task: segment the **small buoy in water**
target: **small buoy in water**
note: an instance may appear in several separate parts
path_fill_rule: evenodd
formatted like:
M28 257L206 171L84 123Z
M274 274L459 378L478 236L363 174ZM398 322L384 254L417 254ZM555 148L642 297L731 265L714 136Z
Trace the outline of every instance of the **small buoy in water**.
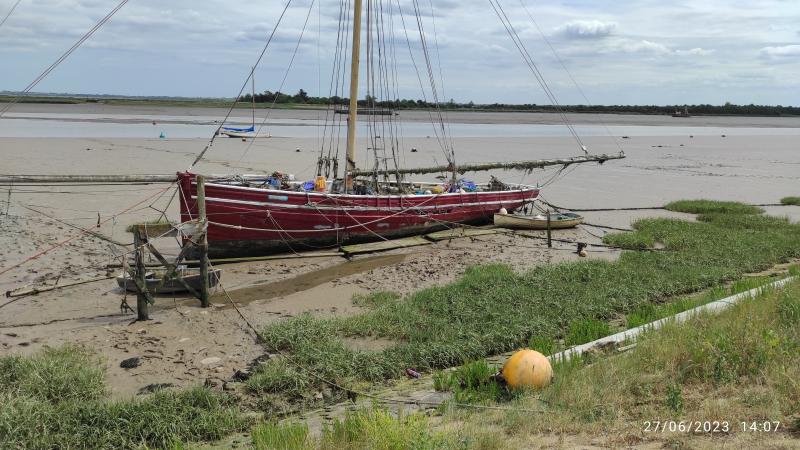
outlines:
M242 138L242 141L245 142L248 140L246 138Z
M553 375L552 367L548 358L536 351L529 349L524 349L515 353L507 360L502 369L501 373L503 378L510 387L514 389L529 387L542 388L547 386L551 383Z
M690 134L689 138L693 138L695 136L691 135Z
M155 126L156 125L156 121L154 121L156 120L152 121L152 125Z
M300 148L298 148L300 147L296 148L296 152L301 152Z
M728 137L724 134L720 136L723 138L725 138Z
M580 250L579 253L578 253L580 257L586 257L588 256L588 252L584 249Z
M411 148L411 152L416 152L418 151L417 148Z
M503 207L502 206L498 212L498 213L502 215L507 215L508 213L507 209Z

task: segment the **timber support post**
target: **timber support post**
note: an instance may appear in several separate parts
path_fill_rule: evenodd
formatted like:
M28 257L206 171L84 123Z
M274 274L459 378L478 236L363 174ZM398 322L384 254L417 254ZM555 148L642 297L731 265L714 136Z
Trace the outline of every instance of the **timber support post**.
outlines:
M546 214L547 220L547 244L548 248L552 248L551 226L551 213L549 209L548 209Z
M141 231L138 227L134 227L134 234L135 259L134 282L137 287L137 321L144 321L149 320L148 301L146 289L146 271L144 261L144 247L145 243Z
M202 229L200 243L200 253L199 257L200 261L200 276L201 280L200 295L201 306L205 308L209 306L209 269L208 246L207 232L208 228L208 222L206 212L205 181L205 177L199 174L196 179L197 187L197 202L199 217Z

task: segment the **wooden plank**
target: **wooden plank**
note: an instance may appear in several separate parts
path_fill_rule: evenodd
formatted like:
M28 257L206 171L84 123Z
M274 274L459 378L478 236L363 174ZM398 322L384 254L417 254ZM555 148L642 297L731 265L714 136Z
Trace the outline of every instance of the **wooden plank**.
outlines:
M461 227L457 228L430 233L425 236L428 239L434 241L440 241L461 238L495 234L508 232L508 230L501 228L466 228Z
M131 226L131 229L138 228L141 234L149 238L178 236L178 230L176 229L174 224L167 222L160 222L158 223L145 223L135 224Z
M202 282L200 292L200 296L201 306L205 308L209 307L209 282L208 278L209 272L209 268L207 226L205 187L205 177L201 175L196 176L197 188L197 203L199 220L203 227L206 231L201 234L199 246L200 252L199 258L200 260L200 275Z
M135 271L132 273L134 282L137 288L137 321L144 321L149 320L148 304L154 304L154 300L146 287L144 260L144 245L147 241L142 236L139 229L135 229L134 234L135 258Z
M171 279L175 279L192 295L201 300L201 294L192 288L181 276L176 273L177 265L183 257L188 246L188 244L186 245L176 260L175 264L169 263L154 246L148 242L147 246L150 251L161 263L168 271L163 276L154 290L154 293L158 292L165 284L165 283Z
M369 243L343 246L341 250L347 255L352 255L385 251L394 249L412 247L431 244L432 242L419 236L414 236L406 238L384 241Z

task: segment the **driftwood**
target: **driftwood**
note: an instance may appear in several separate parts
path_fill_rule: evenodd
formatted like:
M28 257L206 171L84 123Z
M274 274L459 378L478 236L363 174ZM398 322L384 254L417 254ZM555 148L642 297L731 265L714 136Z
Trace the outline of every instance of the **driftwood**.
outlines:
M590 155L559 159L551 159L523 161L483 163L461 164L456 166L455 171L461 174L468 172L486 171L495 169L512 170L531 170L550 166L579 164L593 162L603 163L609 160L624 159L625 155L621 153L616 155L610 155L606 154L598 155ZM351 173L352 176L370 176L376 174L380 175L407 174L425 174L434 173L453 172L453 167L449 165L419 168L400 168L392 170L356 170Z
M107 276L103 277L86 280L83 280L65 284L48 286L34 287L22 290L12 290L6 291L5 296L8 298L22 297L30 295L37 295L37 294L74 286L103 281L115 278L112 276Z

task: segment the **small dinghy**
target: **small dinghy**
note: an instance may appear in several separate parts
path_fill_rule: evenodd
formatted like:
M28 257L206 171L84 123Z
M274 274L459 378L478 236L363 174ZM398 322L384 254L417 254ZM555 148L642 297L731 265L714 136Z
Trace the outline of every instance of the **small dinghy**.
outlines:
M499 227L515 229L522 229L545 230L548 226L547 216L541 214L534 216L526 216L510 214L494 214L494 224ZM573 213L558 213L550 215L550 229L563 229L575 227L584 221L583 216Z
M156 290L165 272L164 270L147 272L145 276L145 280L148 291L155 294L163 294L187 292L186 287L177 280L173 278L164 283L162 287ZM189 286L198 291L201 289L202 280L198 268L180 268L177 272ZM133 292L137 291L136 286L130 276L118 275L116 278L117 284L123 289ZM209 270L208 276L209 280L209 287L216 286L219 282L221 275L221 269Z

